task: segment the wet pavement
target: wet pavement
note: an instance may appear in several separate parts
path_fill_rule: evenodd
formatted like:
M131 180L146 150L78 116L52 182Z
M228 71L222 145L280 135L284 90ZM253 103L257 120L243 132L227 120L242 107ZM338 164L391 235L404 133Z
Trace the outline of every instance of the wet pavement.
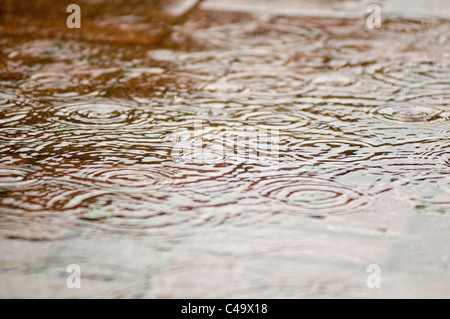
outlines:
M444 1L401 1L381 1L382 28L369 29L366 24L366 1L238 1L80 1L82 28L66 28L66 4L7 0L0 5L0 297L5 298L393 298L450 298L449 242L450 236L450 29L448 4ZM81 288L68 289L66 267L72 263L81 267ZM381 288L368 288L368 265L381 266Z

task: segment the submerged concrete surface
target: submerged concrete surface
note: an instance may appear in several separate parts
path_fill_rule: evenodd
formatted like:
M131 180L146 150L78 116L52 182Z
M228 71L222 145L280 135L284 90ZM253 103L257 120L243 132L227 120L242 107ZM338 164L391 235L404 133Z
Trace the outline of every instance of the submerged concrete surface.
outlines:
M67 29L65 7L42 1L30 3L8 0L2 3L0 21L0 292L1 298L450 298L450 155L450 55L448 1L380 1L383 22L380 30L366 27L366 1L220 1L79 1L84 13L81 30ZM245 133L256 127L280 131L280 147L277 165L263 147L256 150L261 162L249 162L240 157L222 160L203 163L189 162L189 154L174 153L178 133L191 130L199 119L204 126L198 133L206 143L223 142L223 132ZM81 288L68 288L66 267L72 263L81 267ZM369 264L381 266L380 288L370 288Z

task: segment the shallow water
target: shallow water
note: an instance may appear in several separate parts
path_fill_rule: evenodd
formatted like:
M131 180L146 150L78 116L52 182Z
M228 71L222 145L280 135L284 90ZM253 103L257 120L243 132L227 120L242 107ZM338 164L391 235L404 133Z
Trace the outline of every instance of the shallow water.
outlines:
M384 22L381 30L365 28L365 21L326 18L253 16L246 14L196 10L183 25L175 25L161 43L152 46L129 44L124 41L98 42L4 34L0 41L0 174L1 264L2 296L33 296L33 289L18 288L24 275L46 296L181 297L297 297L402 296L449 296L448 252L450 200L450 50L448 21L393 20ZM65 288L65 266L78 262L86 272L86 288L79 293ZM386 270L385 290L380 292L366 288L367 264L381 264ZM276 152L258 139L257 132L271 132L276 138ZM180 141L197 144L191 155ZM247 154L236 150L250 140Z

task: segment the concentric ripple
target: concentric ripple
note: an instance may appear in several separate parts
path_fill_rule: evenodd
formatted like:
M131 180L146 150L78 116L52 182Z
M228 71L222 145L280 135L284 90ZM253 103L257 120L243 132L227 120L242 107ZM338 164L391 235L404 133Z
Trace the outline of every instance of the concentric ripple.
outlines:
M137 165L132 166L114 167L97 167L95 166L82 169L72 175L70 175L87 185L95 185L104 188L104 187L133 188L144 188L160 184L161 185L168 185L172 183L172 178L175 178L175 170L168 168L141 167Z
M200 181L222 176L222 170L208 170L204 171L200 170L193 171L187 167L183 168L167 165L141 165L135 164L133 165L110 166L106 165L95 165L83 167L73 171L63 177L63 180L75 181L79 183L104 189L112 189L126 191L149 190L166 189L175 187L179 188L190 184L195 185Z
M372 109L372 116L380 120L398 123L429 123L442 121L446 120L445 112L439 108L427 106L414 105L406 104L391 106L382 106L378 108Z
M321 96L325 97L329 100L333 98L341 102L346 101L350 102L355 100L359 105L362 101L375 99L380 100L387 100L392 94L396 90L373 79L369 76L362 73L361 68L350 68L340 71L333 71L323 72L316 74L309 80L308 85L311 89L310 95L317 96Z
M55 118L58 122L83 128L105 128L134 127L146 124L151 120L151 114L147 111L127 105L120 104L109 102L98 102L94 103L85 103L61 105L55 113Z
M316 39L324 37L324 34L317 29L307 28L286 23L278 23L274 24L268 23L256 23L253 21L242 23L237 23L214 26L204 29L197 30L193 35L198 42L204 45L219 47L226 47L237 48L235 47L269 46L273 49L279 50L285 47L291 47L300 42L304 45L310 45Z
M64 73L52 72L39 72L32 75L25 83L21 85L21 88L27 91L36 90L41 91L50 90L48 89L57 90L63 90L76 87L77 83L74 83L70 76Z
M349 187L332 182L315 178L294 178L284 179L278 178L276 179L264 180L254 185L251 189L256 189L260 195L271 200L267 204L276 208L282 213L303 214L314 216L355 213L361 211L367 203L364 194Z
M260 95L294 95L306 91L304 87L305 80L297 75L293 74L279 73L267 73L243 72L228 75L221 78L214 83L205 85L203 89L208 92L227 93L251 94Z
M32 185L37 181L29 177L33 171L29 169L24 168L12 167L4 167L0 166L0 191L4 191L22 188Z
M373 72L374 78L379 79L391 85L397 85L401 87L411 87L409 88L419 87L424 90L428 89L433 90L445 90L441 93L448 92L448 86L449 82L448 75L448 65L431 61L408 61L390 60L385 62L374 65L370 68Z

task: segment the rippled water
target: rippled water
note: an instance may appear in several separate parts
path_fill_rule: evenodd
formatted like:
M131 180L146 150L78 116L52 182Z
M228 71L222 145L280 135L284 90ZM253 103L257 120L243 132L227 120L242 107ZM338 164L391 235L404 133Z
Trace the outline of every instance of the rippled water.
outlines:
M3 237L38 240L56 240L97 236L141 238L179 238L223 227L225 232L244 225L283 224L292 218L300 220L320 219L344 215L384 214L386 206L379 204L389 197L405 203L397 214L450 214L450 43L439 40L449 31L447 23L389 22L379 32L364 28L362 21L300 18L255 19L245 16L229 21L215 20L204 11L199 18L175 27L166 44L157 47L6 36L1 40L2 58L0 74L0 231ZM224 139L228 131L244 138L254 129L278 132L276 156L258 145L249 147L257 161L225 159L214 147L234 150L242 142L227 144ZM202 160L193 161L191 155L185 152L174 158L174 150L181 135L199 143ZM337 262L353 258L351 250L325 256ZM210 270L194 267L182 270L201 278ZM252 266L246 264L234 272L238 281ZM214 238L209 249L213 250L223 240ZM265 237L259 230L250 228L256 238ZM270 266L257 265L256 269L269 272ZM312 242L311 251L324 251ZM197 131L195 126L200 120L202 128ZM202 252L195 251L196 256L202 258ZM176 280L181 273L171 274ZM257 272L253 276L265 277Z

